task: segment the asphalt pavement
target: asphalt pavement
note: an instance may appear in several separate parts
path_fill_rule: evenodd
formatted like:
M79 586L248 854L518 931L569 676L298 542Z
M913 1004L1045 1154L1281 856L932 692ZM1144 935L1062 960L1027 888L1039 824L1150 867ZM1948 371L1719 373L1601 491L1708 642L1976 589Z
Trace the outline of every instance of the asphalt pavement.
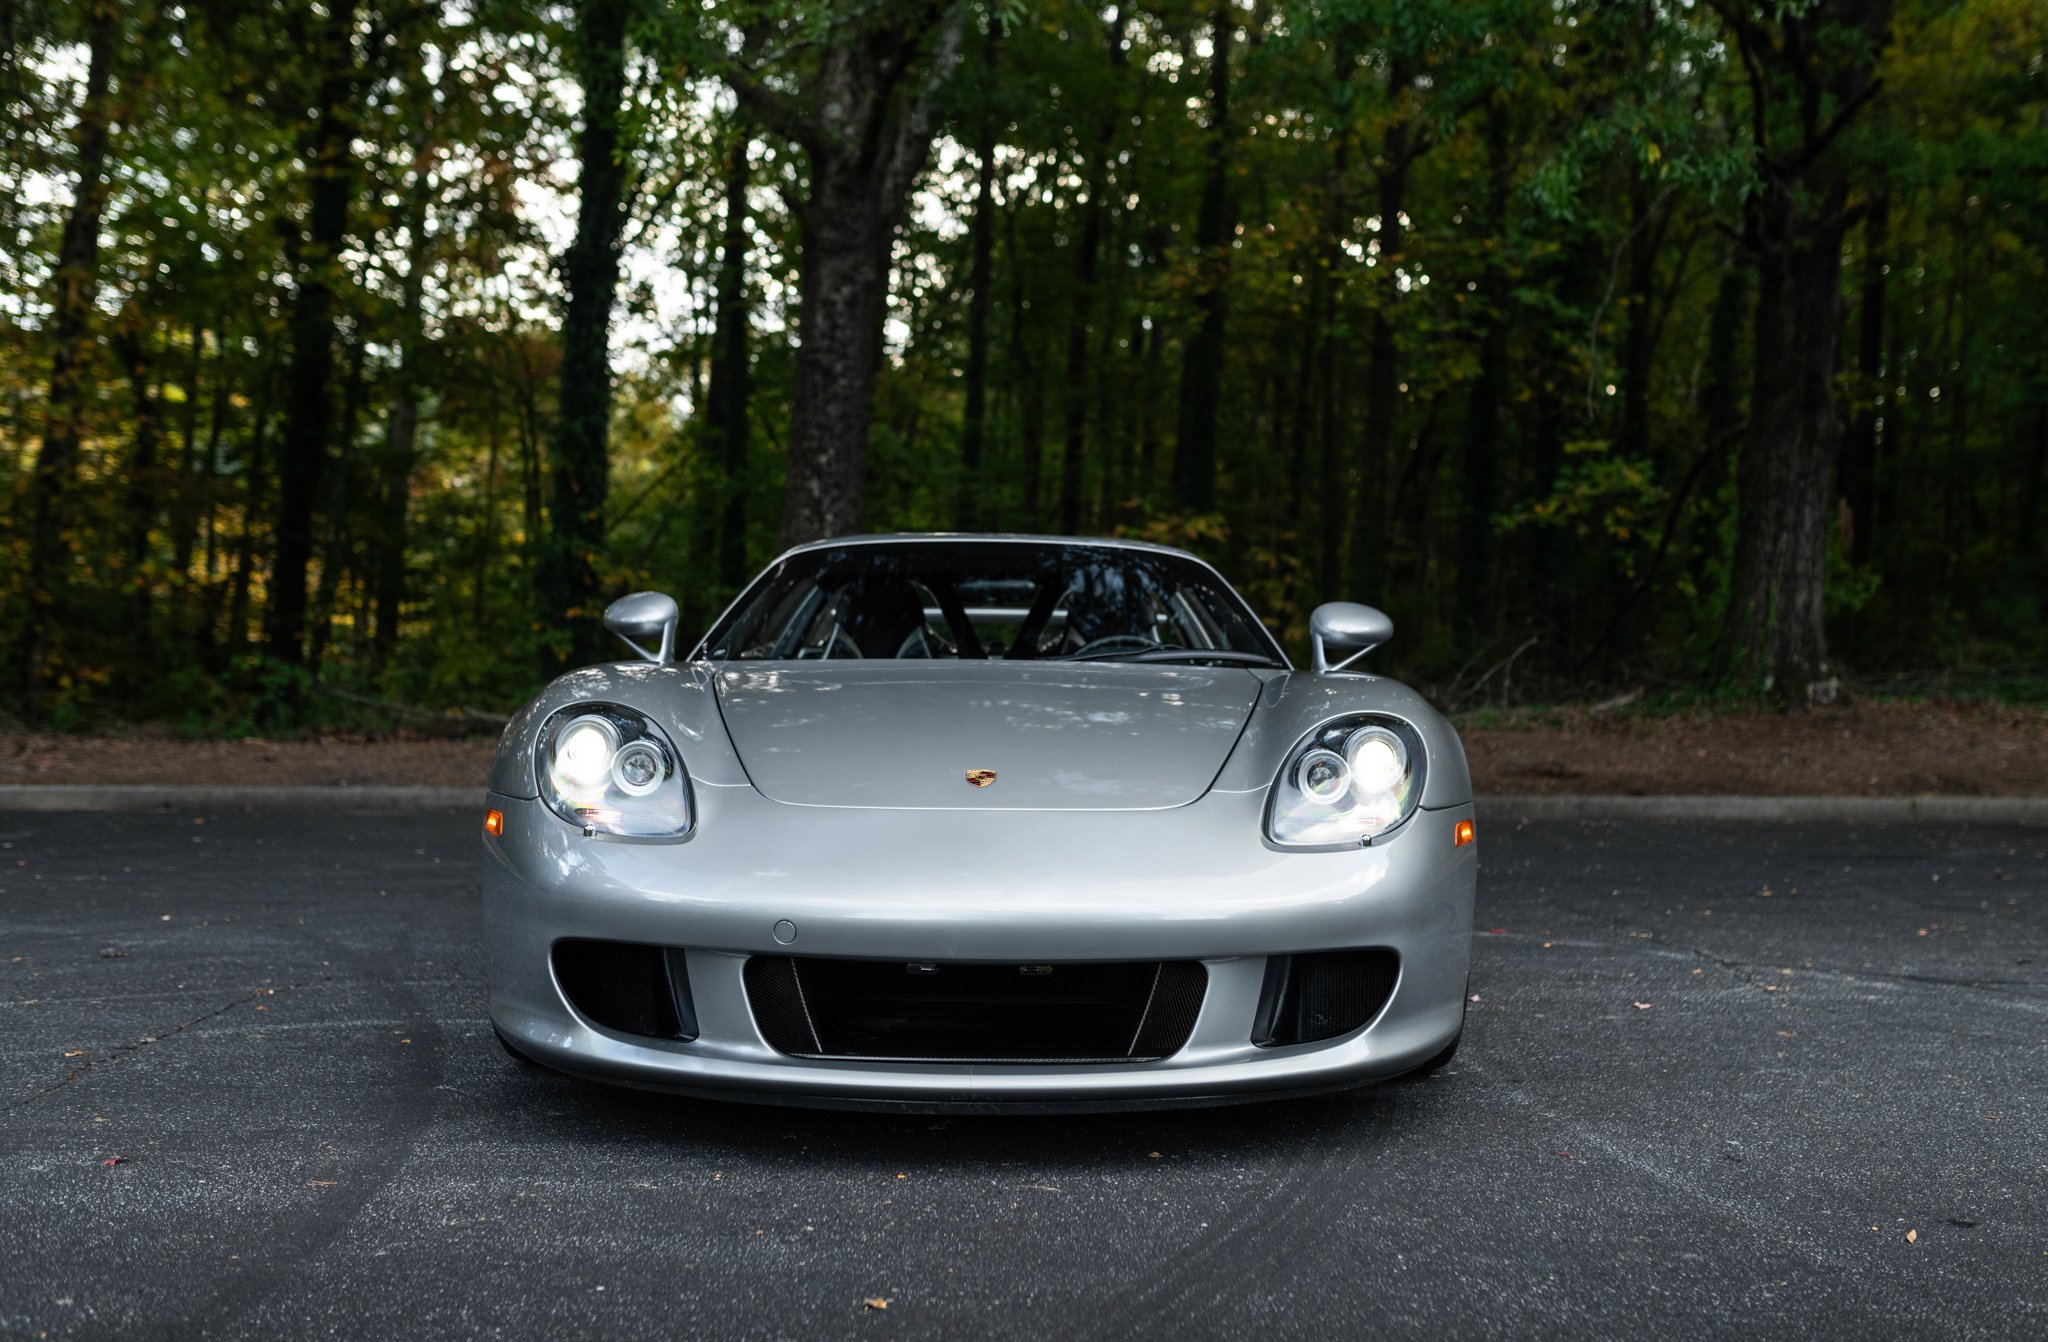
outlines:
M882 1116L724 1105L602 1087L522 1067L501 1053L485 1021L477 889L478 817L467 809L416 814L0 814L0 1337L1239 1337L1824 1336L2043 1337L2048 1320L2048 829L2013 827L1481 822L1482 879L1471 1011L1463 1052L1437 1077L1312 1100L1154 1114L995 1118Z

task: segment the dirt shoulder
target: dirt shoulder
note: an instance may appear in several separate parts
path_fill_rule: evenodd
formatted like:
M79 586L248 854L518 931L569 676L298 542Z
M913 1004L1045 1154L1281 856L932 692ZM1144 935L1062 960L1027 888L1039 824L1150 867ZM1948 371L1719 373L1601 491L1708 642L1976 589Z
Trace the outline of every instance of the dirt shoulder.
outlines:
M362 786L367 785L484 786L495 741L489 736L410 740L403 735L378 739L190 740L144 736L82 736L0 733L0 785L128 784L278 786Z
M1576 709L1475 719L1462 727L1477 790L1482 794L2048 796L2048 711L2010 706L1863 702L1791 717L1767 713L1599 714ZM491 737L196 741L145 735L92 737L0 732L0 784L354 785L483 786L494 742Z
M1503 723L1475 722L1462 728L1477 790L1484 794L1987 796L2048 796L2048 711L2005 705L1860 701L1852 705L1789 716L1767 712L1598 715L1584 710L1553 711Z

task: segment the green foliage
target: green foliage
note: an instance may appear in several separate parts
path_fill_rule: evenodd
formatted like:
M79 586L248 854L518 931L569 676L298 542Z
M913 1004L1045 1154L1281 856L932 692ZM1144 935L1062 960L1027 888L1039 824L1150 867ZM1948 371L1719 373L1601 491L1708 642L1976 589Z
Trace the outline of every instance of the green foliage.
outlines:
M959 526L982 118L994 142L983 460L971 511L991 529L1054 527L1071 441L1082 530L1179 543L1219 564L1301 656L1312 606L1342 596L1386 606L1402 632L1378 664L1449 694L1527 646L1480 694L1560 699L1646 682L1671 706L1708 701L1725 628L1755 286L1718 311L1755 181L1755 97L1731 23L1779 23L1791 9L1570 0L1285 0L1237 7L1227 134L1211 135L1210 5L1181 0L1130 8L1114 55L1107 7L1073 0L977 6L932 159L900 227L867 450L867 525L876 531ZM356 37L359 179L339 274L334 447L316 520L314 630L302 671L258 657L277 512L281 404L309 183L305 146L319 8L294 0L136 10L119 68L108 202L62 628L30 629L22 589L51 364L51 273L75 182L79 7L27 5L0 58L0 676L12 690L33 636L51 640L50 720L75 726L142 717L230 733L391 721L328 692L441 708L514 706L570 633L533 619L535 567L556 511L545 463L564 358L562 252L573 233L574 7L365 1ZM1840 131L1856 216L1887 203L1879 287L1867 289L1868 224L1850 229L1844 257L1842 418L1878 423L1874 511L1832 541L1826 603L1835 650L1861 684L1964 666L1988 679L2048 660L2048 243L2047 12L2026 0L1899 0L1881 59L1882 88ZM738 490L747 565L777 552L801 310L807 154L733 95L744 79L791 92L873 7L867 0L636 6L622 128L628 180L600 588L672 590L699 628L735 594L717 568L726 488ZM1182 355L1214 256L1193 245L1212 144L1221 144L1232 209L1215 511L1189 515L1172 501ZM740 478L727 481L706 422L727 164L736 143L748 154L745 282L752 390ZM1866 293L1884 308L1877 369L1859 365ZM395 414L416 404L412 457L392 473ZM384 574L400 574L395 628L380 629ZM1101 233L1092 273L1081 252L1091 206Z

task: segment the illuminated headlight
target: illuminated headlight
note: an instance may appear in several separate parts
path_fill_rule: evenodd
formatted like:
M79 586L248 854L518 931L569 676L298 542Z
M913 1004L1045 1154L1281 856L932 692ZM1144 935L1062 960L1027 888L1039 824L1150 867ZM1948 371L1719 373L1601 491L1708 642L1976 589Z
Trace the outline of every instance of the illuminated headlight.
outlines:
M676 752L661 731L635 710L608 704L579 704L556 713L544 726L539 739L536 771L541 795L552 810L572 824L594 832L633 837L674 837L688 832L692 822L691 799L686 776Z
M1325 848L1365 844L1403 822L1413 812L1421 794L1421 747L1409 725L1389 718L1353 717L1323 725L1295 746L1275 783L1267 817L1268 836L1276 845Z

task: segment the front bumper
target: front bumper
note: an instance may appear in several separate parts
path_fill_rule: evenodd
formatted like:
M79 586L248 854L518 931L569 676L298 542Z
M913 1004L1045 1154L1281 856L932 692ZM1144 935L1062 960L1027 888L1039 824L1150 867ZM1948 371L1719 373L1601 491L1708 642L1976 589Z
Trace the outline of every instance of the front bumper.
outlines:
M512 1046L541 1063L591 1078L679 1092L799 1104L933 1108L1084 1108L1217 1102L1340 1087L1409 1072L1450 1043L1463 1023L1478 845L1454 846L1455 822L1472 817L1470 805L1423 812L1372 848L1331 853L1276 850L1260 841L1264 793L1212 793L1188 807L1146 812L911 811L790 806L745 788L698 786L698 829L684 842L653 843L587 838L535 800L490 796L505 818L502 837L487 837L484 889L492 1022ZM1004 1065L800 1060L770 1048L752 1015L741 974L752 954L944 961L1201 960L1209 986L1185 1047L1156 1062ZM688 1043L619 1034L591 1024L570 1007L549 967L552 944L571 937L684 947L699 1036ZM1250 1040L1269 955L1386 946L1401 957L1393 995L1368 1026L1332 1040L1263 1048Z

